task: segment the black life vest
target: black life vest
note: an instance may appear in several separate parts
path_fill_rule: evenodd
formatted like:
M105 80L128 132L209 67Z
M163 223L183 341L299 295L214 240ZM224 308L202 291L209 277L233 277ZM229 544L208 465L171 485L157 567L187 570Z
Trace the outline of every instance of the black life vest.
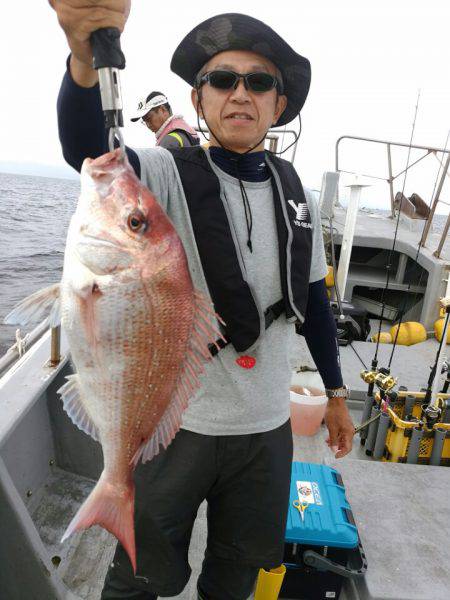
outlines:
M241 264L240 251L234 240L227 213L220 195L220 183L210 164L205 152L200 146L181 149L170 149L180 176L206 281L216 310L226 324L225 336L233 345L237 352L242 352L253 346L265 328L265 316L259 311ZM286 318L293 322L303 322L307 304L312 242L311 220L301 182L292 164L278 157L266 156L266 160L271 172L275 215L278 238L281 284Z
M173 134L174 133L183 134L188 140L191 147L194 146L198 146L200 145L200 141L199 137L192 135L188 130L178 128L171 131L167 135ZM183 146L183 148L189 147L187 146Z

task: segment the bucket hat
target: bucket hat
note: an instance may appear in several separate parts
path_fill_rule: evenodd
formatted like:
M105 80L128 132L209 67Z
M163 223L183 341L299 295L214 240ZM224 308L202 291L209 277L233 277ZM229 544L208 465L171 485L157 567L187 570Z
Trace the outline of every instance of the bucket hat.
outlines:
M271 28L261 21L247 15L236 13L226 13L209 18L198 25L187 34L175 50L171 62L171 70L195 88L197 75L201 69L212 57L221 52L229 50L247 50L260 54L274 63L282 74L284 91L287 98L287 105L276 125L281 127L296 118L304 104L310 87L311 73L310 62L304 57L295 52L288 43Z

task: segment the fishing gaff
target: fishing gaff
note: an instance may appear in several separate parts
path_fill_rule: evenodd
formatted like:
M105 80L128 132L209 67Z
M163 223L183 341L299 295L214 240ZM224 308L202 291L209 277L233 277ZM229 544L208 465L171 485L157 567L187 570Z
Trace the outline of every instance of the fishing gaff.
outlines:
M114 150L116 136L120 147L124 153L124 142L121 130L123 126L122 101L119 70L125 68L125 58L120 45L120 31L116 28L103 28L91 33L91 43L93 54L93 66L98 72L102 107L104 115L104 120L105 127L108 132L108 142L110 151Z

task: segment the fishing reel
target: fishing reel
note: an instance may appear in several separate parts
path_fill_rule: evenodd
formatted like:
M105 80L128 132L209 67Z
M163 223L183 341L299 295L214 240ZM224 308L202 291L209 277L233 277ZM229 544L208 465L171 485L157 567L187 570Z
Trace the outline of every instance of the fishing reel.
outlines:
M435 424L439 422L442 413L442 409L438 406L434 405L422 405L422 417L426 422L429 429L432 429Z
M360 372L360 376L363 380L364 381L369 384L374 384L377 373L377 371L374 371L364 370Z
M376 384L379 388L385 392L387 392L393 388L397 383L397 379L384 369L376 370L375 371L363 370L360 375L363 380L364 381L369 384Z

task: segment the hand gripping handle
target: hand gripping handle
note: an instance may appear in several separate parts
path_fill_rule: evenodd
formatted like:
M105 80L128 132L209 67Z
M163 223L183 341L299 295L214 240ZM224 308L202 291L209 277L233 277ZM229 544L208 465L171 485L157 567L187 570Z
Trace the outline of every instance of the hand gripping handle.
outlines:
M125 57L121 49L120 42L120 31L116 28L110 28L104 28L97 30L91 34L91 43L93 54L93 65L95 69L106 68L110 68L125 69Z

